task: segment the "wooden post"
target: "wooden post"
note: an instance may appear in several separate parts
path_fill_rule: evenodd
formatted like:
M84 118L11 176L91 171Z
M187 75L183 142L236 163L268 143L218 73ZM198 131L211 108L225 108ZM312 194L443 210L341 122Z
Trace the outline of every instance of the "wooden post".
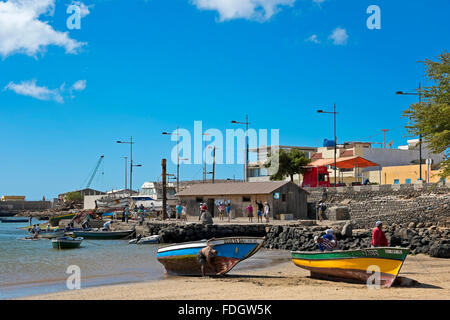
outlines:
M167 213L166 209L167 205L167 200L166 181L166 159L162 159L162 191L163 195L162 208L163 215L162 216L164 221L167 217Z

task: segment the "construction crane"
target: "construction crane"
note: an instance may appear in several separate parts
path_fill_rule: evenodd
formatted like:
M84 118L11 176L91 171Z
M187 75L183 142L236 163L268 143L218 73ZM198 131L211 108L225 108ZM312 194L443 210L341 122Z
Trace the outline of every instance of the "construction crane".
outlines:
M102 161L104 157L104 155L102 155L98 161L95 168L94 169L92 174L85 188L89 188L95 176Z

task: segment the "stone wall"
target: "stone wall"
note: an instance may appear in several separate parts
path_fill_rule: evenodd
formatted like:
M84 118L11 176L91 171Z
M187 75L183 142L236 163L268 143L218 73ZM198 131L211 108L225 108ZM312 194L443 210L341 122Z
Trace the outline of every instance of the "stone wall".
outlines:
M441 185L390 185L349 187L327 188L317 188L308 190L310 193L308 200L309 203L316 203L320 200L324 200L328 208L338 205L343 205L348 206L354 228L372 228L377 220L381 220L391 224L398 224L408 222L420 223L431 222L436 225L444 224L448 223L450 216L450 188L446 185Z
M410 223L406 225L401 225L393 224L386 228L385 233L390 246L398 246L410 249L410 253L415 254L422 253L435 257L450 258L450 230L437 228L430 223ZM305 227L273 226L268 230L267 239L264 245L265 248L299 251L317 251L317 246L314 240L314 236L322 236L328 227L324 226ZM335 234L338 242L338 250L345 250L371 247L372 230L363 230L354 233L346 234L339 230L334 229Z

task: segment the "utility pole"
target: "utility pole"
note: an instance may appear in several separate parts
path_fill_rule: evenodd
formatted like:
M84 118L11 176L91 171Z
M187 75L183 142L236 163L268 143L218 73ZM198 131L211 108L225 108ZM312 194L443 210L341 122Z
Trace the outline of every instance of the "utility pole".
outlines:
M207 139L206 141L206 136L211 135L208 133L202 133L203 136L205 136L204 141L204 157L203 162L204 160L203 175L203 183L206 183L207 172L206 165L206 151L207 147L206 145Z
M245 160L244 177L244 181L247 182L248 182L248 172L249 154L249 146L248 131L248 127L250 123L248 121L248 114L246 114L246 121L244 122L239 122L234 120L230 122L234 124L245 124L246 128L245 136L246 140L246 149Z
M337 116L336 107L336 103L334 103L334 111L332 112L325 111L321 110L317 110L318 113L322 113L333 114L334 116L334 187L337 187L336 179L337 177L336 173L337 167L336 161L337 151L337 145L336 126L336 114Z
M133 144L132 135L129 142L125 141L115 141L118 143L126 144L130 144L130 191L130 196L132 192L132 176L133 166L132 150L132 146ZM137 166L142 166L140 165L134 165Z
M126 192L127 188L127 161L128 157L124 157L125 161L125 187L124 192Z
M422 135L420 132L419 137L419 180L422 181ZM397 91L396 94L399 95L415 95L419 96L419 105L423 104L422 103L422 95L421 82L419 82L419 86L418 93L410 93L401 91Z
M215 154L216 148L214 145L213 154L213 165L212 178L212 182L214 185L215 177Z
M162 216L164 221L167 217L167 213L166 211L167 203L167 199L166 180L166 159L162 159L162 191L163 195L162 208L163 215Z
M386 149L386 132L390 130L387 129L383 129L380 131L383 131L384 135L384 149Z

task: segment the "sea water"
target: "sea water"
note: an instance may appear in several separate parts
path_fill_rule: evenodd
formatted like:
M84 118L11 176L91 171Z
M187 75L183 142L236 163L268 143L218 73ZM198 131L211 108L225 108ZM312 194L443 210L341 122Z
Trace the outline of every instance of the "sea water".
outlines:
M29 223L0 223L0 300L48 293L69 290L66 283L72 273L67 273L69 266L76 266L80 269L81 281L81 288L113 284L139 282L164 279L164 267L156 260L156 253L161 244L139 245L129 245L127 240L83 240L80 248L61 250L54 249L50 240L42 239L33 241L21 239L29 235L27 231L17 228L29 226ZM244 269L259 268L273 265L274 263L287 261L286 252L261 250L252 257L238 264L231 272L235 273ZM44 222L33 220L32 224Z

